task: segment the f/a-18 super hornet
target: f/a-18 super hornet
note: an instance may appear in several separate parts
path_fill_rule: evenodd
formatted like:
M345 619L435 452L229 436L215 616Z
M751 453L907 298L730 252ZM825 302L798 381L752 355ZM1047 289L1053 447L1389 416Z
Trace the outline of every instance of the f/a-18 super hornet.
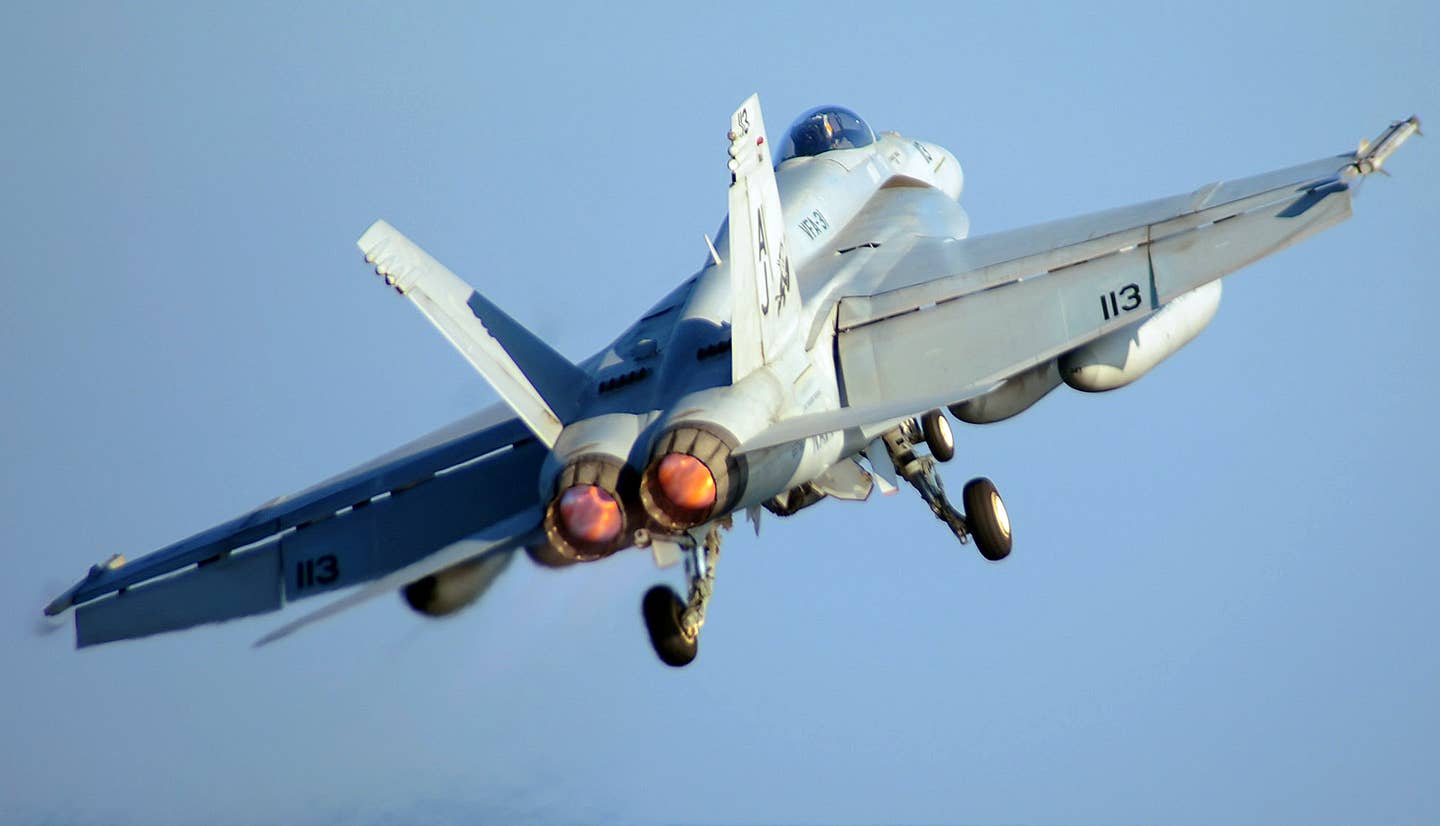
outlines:
M287 602L367 582L364 586L260 639L262 644L373 596L397 590L418 613L446 616L476 601L520 550L543 567L593 563L630 548L646 549L661 566L684 562L688 593L657 585L644 595L641 612L657 656L672 667L693 661L713 582L721 535L739 514L758 525L763 511L786 517L829 497L857 500L907 483L956 536L996 562L1011 553L1012 525L995 485L983 477L969 481L952 504L935 468L955 453L949 419L980 425L1017 415L1062 384L1092 393L1129 385L1196 336L1217 311L1223 275L1349 218L1355 186L1419 129L1417 117L1395 123L1358 150L1141 204L973 238L960 200L964 179L957 158L938 144L873 130L850 110L827 105L802 114L778 142L770 142L754 95L730 116L729 212L701 267L599 353L577 364L566 359L384 221L374 223L357 243L384 282L416 305L500 395L500 403L347 472L136 560L113 555L46 607L51 616L74 608L77 646L88 646L278 610Z

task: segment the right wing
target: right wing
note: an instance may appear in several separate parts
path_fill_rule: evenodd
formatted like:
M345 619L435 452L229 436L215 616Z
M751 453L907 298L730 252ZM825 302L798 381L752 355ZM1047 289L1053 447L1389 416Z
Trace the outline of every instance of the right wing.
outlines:
M1345 220L1351 213L1352 183L1373 171L1419 126L1417 118L1393 124L1374 144L1363 145L1361 150L1243 179L1214 183L1188 194L991 235L965 239L914 238L865 251L871 257L857 282L872 285L870 294L845 296L838 303L836 348L846 405L838 410L785 419L741 446L747 452L839 430L881 428L898 419L981 395L998 382L1156 312L1172 299Z

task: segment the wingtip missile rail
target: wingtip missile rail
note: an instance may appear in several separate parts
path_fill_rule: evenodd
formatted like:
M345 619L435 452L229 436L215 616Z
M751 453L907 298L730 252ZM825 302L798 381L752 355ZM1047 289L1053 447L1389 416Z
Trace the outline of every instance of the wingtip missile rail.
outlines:
M1383 172L1384 161L1413 134L1421 134L1419 116L1412 115L1409 119L1392 123L1385 132L1372 142L1362 142L1356 153L1356 159L1354 166L1358 174L1365 175L1378 171Z
M91 582L105 572L117 570L126 564L127 560L123 554L112 554L108 559L92 566L85 579L80 581L50 602L44 610L46 616L56 616L73 607L75 596L81 587Z

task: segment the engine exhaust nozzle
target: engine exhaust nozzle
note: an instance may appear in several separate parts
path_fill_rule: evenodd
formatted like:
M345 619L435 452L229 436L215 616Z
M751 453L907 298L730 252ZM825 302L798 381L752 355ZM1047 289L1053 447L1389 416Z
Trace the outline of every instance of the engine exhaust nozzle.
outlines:
M694 426L681 426L664 433L656 442L653 459L642 476L640 486L641 504L652 521L666 530L683 530L703 524L730 502L738 492L736 467L732 457L732 449L725 439L706 429Z
M588 561L608 556L628 545L629 538L624 500L620 493L625 466L608 457L581 457L565 467L557 478L556 495L546 510L544 525L548 543L561 558L572 561Z

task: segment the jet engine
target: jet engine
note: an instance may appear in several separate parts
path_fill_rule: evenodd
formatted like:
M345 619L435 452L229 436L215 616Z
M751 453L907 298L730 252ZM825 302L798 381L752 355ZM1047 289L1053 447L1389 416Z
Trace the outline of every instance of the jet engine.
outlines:
M1216 280L1175 298L1149 318L1113 331L1061 357L1059 361L1060 375L1070 387L1087 392L1102 392L1119 388L1132 383L1195 338L1212 320L1218 308L1221 296L1221 282Z
M640 479L640 499L646 513L654 523L667 530L684 530L704 523L714 514L726 508L739 493L740 475L730 442L708 428L692 425L681 425L662 434L655 442L651 462Z
M640 432L640 418L627 413L595 416L565 426L540 474L539 497L549 500L543 517L544 542L525 548L533 561L545 567L557 567L604 558L632 544L635 526L637 471L627 459Z
M532 552L531 556L542 564L554 566L568 562L595 560L611 555L628 544L631 537L622 490L633 490L633 471L628 472L628 466L608 455L591 455L573 460L563 468L556 479L555 494L545 512L544 529L552 555Z
M413 582L402 589L401 593L408 605L417 612L432 617L448 616L475 602L509 564L511 553L484 557L457 565Z

